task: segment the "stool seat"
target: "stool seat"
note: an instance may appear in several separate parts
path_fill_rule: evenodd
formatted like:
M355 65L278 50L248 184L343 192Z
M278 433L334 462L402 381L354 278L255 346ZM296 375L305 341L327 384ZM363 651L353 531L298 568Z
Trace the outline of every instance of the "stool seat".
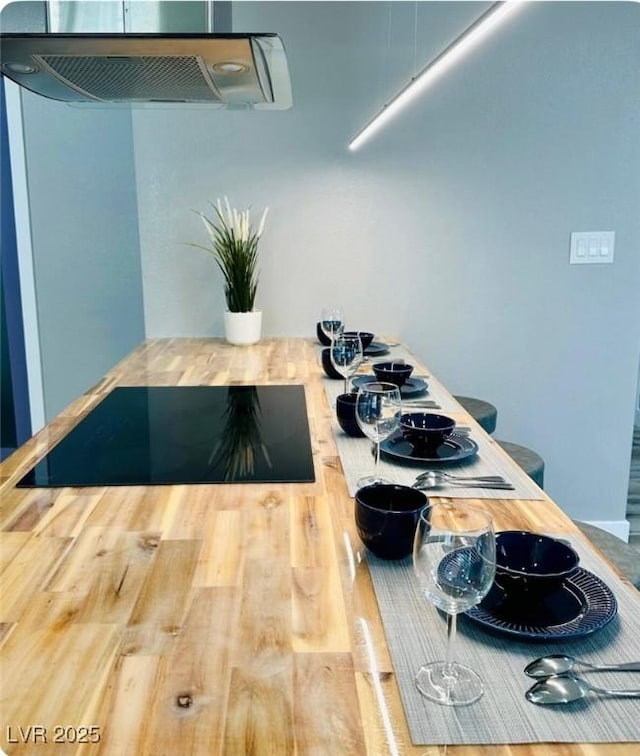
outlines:
M472 397L462 396L453 396L485 431L490 434L495 430L497 421L497 408L492 404L486 401Z
M544 477L544 459L534 451L525 447L511 442L496 440L500 447L543 489Z
M636 588L640 589L640 551L639 551L616 536L594 525L574 520L575 524L587 537Z

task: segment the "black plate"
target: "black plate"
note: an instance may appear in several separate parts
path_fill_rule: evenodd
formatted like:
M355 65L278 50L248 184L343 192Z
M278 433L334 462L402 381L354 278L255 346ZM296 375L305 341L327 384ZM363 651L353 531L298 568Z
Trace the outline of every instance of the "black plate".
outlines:
M388 345L380 342L373 341L364 351L364 355L368 357L377 357L388 353L389 349Z
M600 578L583 568L579 569L540 604L532 605L526 602L515 604L507 600L501 588L495 584L482 602L466 612L466 616L487 629L529 640L563 640L588 635L604 627L617 614L617 602L611 590Z
M401 397L406 398L418 396L423 394L428 390L428 385L423 379L410 377L400 388ZM374 375L358 375L352 379L353 386L357 388L367 383L379 381Z
M401 432L397 431L389 438L381 443L380 448L382 454L391 459L422 464L427 463L444 463L455 462L475 455L478 450L477 444L471 439L463 435L452 433L447 440L428 456L424 456L413 448L409 442L405 440Z

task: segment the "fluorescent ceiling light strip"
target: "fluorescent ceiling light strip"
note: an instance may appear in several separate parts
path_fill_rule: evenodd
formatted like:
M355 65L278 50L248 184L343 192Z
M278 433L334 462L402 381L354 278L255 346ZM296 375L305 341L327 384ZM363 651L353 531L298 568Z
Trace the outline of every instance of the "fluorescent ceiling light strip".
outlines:
M420 72L371 120L358 133L349 144L349 149L353 151L357 149L427 87L431 83L455 64L506 19L514 11L523 7L524 0L507 0L493 5L464 32Z

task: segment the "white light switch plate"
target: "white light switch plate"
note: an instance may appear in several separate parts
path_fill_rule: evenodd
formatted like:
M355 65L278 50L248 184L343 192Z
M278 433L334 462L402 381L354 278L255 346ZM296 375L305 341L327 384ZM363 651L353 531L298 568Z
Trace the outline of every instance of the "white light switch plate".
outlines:
M615 232L611 231L595 231L591 232L571 232L570 264L584 264L613 263L614 255Z

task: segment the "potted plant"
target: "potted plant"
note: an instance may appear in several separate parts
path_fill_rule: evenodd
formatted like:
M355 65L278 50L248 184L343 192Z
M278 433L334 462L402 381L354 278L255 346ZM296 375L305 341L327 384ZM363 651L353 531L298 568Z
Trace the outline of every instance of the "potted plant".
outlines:
M204 224L211 242L210 246L191 244L212 254L224 277L224 288L227 307L224 316L226 338L230 343L242 345L256 343L261 338L262 312L254 309L258 278L257 264L258 260L258 244L263 231L268 209L264 210L257 231L252 227L249 208L241 211L231 207L225 196L223 209L220 199L213 205L216 215L214 219L207 217L204 213L198 212Z

